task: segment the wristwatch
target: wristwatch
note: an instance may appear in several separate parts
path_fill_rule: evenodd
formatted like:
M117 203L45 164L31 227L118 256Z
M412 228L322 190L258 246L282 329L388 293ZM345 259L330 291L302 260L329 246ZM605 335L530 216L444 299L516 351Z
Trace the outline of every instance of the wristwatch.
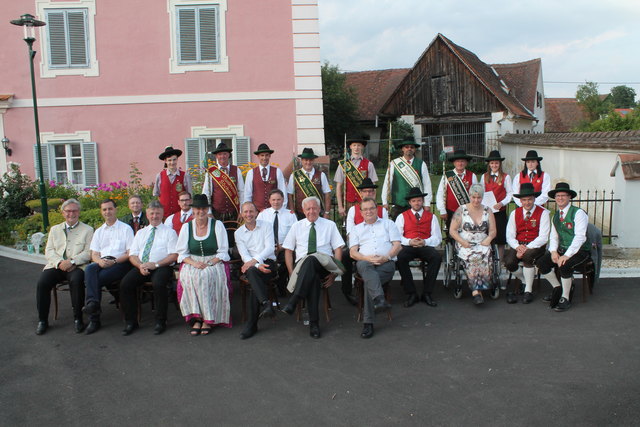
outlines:
M155 267L157 270L160 266L158 263L155 263Z

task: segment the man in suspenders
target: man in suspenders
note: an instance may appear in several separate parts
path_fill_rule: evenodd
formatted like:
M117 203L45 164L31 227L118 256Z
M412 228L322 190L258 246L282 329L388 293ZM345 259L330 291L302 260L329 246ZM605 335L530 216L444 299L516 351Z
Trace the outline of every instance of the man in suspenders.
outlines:
M351 207L359 203L363 197L359 188L364 179L369 178L371 182L375 183L378 179L374 164L363 156L363 151L368 142L363 139L352 139L347 142L351 153L349 158L338 161L338 166L334 178L336 185L336 194L339 214L343 218Z
M203 187L203 194L206 194L212 206L213 217L221 221L237 220L239 216L240 203L243 203L244 189L244 183L241 171L236 165L230 164L230 156L233 150L222 141L212 153L216 156L216 163L208 168Z
M254 153L259 158L259 165L247 172L245 179L244 197L245 201L252 201L260 212L269 207L269 196L274 189L278 189L285 194L285 201L284 206L286 209L286 186L284 176L280 169L270 164L270 159L271 155L274 151L266 144L262 142Z

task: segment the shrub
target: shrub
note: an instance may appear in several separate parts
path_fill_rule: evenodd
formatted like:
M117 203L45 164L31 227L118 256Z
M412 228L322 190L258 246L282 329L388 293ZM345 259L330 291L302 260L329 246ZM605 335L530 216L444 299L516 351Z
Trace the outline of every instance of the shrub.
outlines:
M58 198L47 198L47 206L49 211L54 211L58 210L61 205L65 200ZM41 199L36 199L30 200L24 204L32 211L41 213L42 209L41 204Z
M0 200L0 218L6 219L9 218L22 218L29 214L30 210L25 205L26 202L36 198L38 194L36 183L32 181L30 177L21 173L18 164L11 164L8 172L4 174L0 183L0 193L2 197Z
M58 183L54 180L50 180L47 190L47 196L54 199L58 198L59 199L66 200L72 198L79 199L80 193L76 188L76 187L69 183Z

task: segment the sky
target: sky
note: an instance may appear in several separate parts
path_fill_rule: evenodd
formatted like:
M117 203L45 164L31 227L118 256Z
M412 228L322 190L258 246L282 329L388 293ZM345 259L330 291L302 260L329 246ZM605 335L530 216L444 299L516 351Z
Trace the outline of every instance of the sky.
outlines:
M461 0L319 0L321 59L339 66L342 71L355 71L412 67L437 34L441 33L456 44L473 52L485 63L514 63L541 57L545 97L575 97L578 84L590 81L599 83L599 93L608 93L613 86L625 84L635 89L638 98L640 94L640 1L548 0L527 1Z

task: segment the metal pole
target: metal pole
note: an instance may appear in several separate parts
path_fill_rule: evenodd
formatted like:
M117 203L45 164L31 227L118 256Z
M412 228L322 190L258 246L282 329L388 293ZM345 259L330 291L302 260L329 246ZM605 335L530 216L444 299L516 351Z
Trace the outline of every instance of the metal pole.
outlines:
M37 52L33 50L33 44L36 38L28 37L24 39L28 45L29 51L29 58L33 105L34 116L36 137L37 153L39 176L40 176L39 189L41 202L41 206L43 218L43 227L45 234L49 226L48 209L45 183L44 178L39 127L39 122L37 102L34 67L34 58Z

